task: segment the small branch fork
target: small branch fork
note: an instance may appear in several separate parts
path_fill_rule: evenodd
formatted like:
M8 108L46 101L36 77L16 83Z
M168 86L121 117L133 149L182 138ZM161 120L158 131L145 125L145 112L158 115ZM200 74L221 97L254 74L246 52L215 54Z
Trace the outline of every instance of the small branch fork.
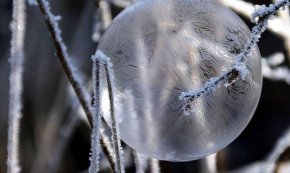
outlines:
M93 127L93 113L92 108L90 102L90 97L87 91L81 85L80 79L77 74L79 74L78 73L73 66L70 61L70 58L67 52L67 49L61 38L61 32L59 28L58 23L59 17L53 15L50 9L50 7L49 3L45 0L37 0L37 4L41 11L45 19L46 24L51 35L56 51L57 56L63 68L65 73L73 88L81 104L88 119L89 124ZM114 168L113 159L108 155L106 155L107 158L112 168ZM106 146L102 145L105 154L110 152L107 151L109 150ZM102 138L100 138L101 142L101 144L105 144L102 142Z
M204 94L208 93L215 90L215 89L223 84L227 86L235 82L236 82L240 77L243 81L249 72L246 67L245 62L251 54L251 50L258 41L262 34L266 29L268 22L272 15L276 13L280 8L290 5L288 0L283 0L267 7L263 6L263 8L258 9L253 13L252 20L255 21L256 25L252 30L251 36L249 40L245 46L243 52L239 54L235 63L232 68L223 73L218 77L211 78L203 87L186 92L182 92L178 99L183 100L186 102L183 108L185 115L188 115L193 109L193 105L195 100Z

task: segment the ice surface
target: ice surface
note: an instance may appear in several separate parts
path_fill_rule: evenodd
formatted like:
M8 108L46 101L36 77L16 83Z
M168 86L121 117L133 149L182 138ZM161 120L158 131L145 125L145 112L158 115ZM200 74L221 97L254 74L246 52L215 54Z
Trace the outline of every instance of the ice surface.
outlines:
M195 110L186 116L182 109L185 102L178 99L181 92L199 88L205 84L210 78L218 76L231 67L236 60L237 55L241 52L250 36L250 31L240 18L230 10L215 1L209 0L142 0L129 7L118 16L109 27L101 39L98 48L111 58L114 72L116 91L115 95L116 115L119 121L121 139L139 153L162 160L183 161L198 159L222 149L234 140L246 126L252 117L260 97L262 81L260 55L257 46L246 63L249 73L244 80L240 80L227 87L223 85L215 90L198 98L195 102ZM109 106L107 87L105 81L101 87L101 107L105 120L110 124ZM104 69L101 69L101 78L105 78Z

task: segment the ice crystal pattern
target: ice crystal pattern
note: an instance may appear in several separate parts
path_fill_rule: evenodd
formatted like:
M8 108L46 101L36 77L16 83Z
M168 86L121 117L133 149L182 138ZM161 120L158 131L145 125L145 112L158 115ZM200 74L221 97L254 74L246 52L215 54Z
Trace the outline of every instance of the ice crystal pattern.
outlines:
M234 84L230 82L194 100L192 111L188 113L183 112L184 101L179 99L179 95L184 91L188 91L202 86L211 78L215 78L232 67L250 36L250 31L240 18L230 10L215 1L209 0L142 0L129 7L116 17L101 39L98 49L104 52L112 60L116 86L115 97L116 114L119 123L121 139L140 153L160 160L181 161L194 160L215 152L228 145L241 133L252 117L260 97L262 81L260 55L256 45L245 63L249 74L245 76L244 80L238 79ZM105 120L110 124L108 92L106 84L101 84L101 107ZM101 78L105 78L104 69L101 69Z

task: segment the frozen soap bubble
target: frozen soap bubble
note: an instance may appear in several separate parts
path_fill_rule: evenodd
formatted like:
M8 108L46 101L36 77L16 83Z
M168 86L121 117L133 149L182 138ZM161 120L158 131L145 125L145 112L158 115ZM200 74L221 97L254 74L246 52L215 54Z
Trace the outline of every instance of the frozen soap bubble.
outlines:
M239 135L249 122L257 106L261 91L262 81L260 55L256 46L246 63L250 73L244 81L240 80L230 86L224 85L212 92L204 95L195 101L194 110L190 115L185 115L182 109L184 102L178 99L181 92L199 88L212 77L216 77L227 69L231 68L238 54L242 51L245 44L250 35L250 31L241 19L230 10L213 0L142 0L129 7L116 17L101 39L98 48L111 58L115 77L115 101L116 115L119 122L120 134L122 140L140 153L160 160L179 161L185 161L198 159L222 149L230 143ZM106 82L102 82L101 91L101 107L106 121L110 124L109 105ZM105 78L103 70L101 71L102 79Z

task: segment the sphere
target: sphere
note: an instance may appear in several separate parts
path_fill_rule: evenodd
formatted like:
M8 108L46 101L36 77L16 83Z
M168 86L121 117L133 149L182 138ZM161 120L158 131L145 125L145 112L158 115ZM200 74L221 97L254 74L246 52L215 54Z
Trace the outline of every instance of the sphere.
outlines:
M195 100L193 110L188 116L182 108L186 101L179 100L179 95L183 92L202 87L210 78L218 76L225 71L231 68L237 59L237 55L242 52L245 44L250 37L250 31L242 20L232 11L213 0L141 0L126 9L117 16L101 38L98 48L111 58L114 74L114 92L115 112L119 125L120 139L140 153L160 160L177 161L185 161L198 159L214 153L228 145L240 134L249 122L253 115L258 103L261 91L262 83L260 55L257 45L253 48L251 54L245 63L250 73L244 81L240 79L230 85L223 85ZM102 67L101 74L101 110L106 121L110 126L110 106L105 74Z

